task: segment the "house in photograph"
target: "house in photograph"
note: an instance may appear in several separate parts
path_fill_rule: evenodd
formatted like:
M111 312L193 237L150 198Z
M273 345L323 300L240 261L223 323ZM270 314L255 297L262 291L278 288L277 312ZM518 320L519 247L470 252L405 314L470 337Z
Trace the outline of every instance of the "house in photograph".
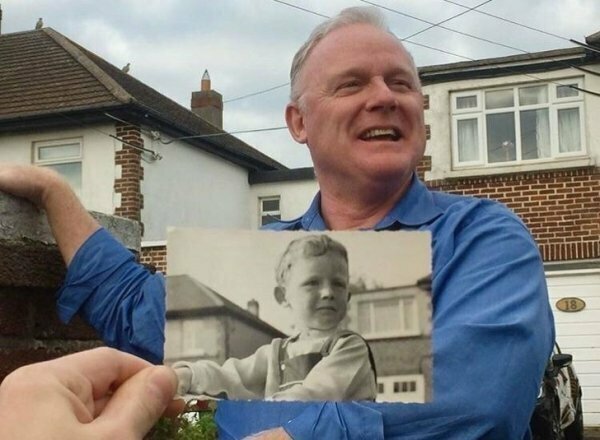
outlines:
M283 338L287 336L259 318L259 303L250 299L247 310L243 309L199 281L187 275L167 276L167 319L165 353L165 363L172 363L179 360L194 361L202 359L214 361L221 364L228 358L243 358L252 354L261 346L269 344L276 337Z
M384 402L411 402L422 403L431 400L432 394L431 300L431 284L429 278L425 278L413 285L366 289L353 292L348 311L348 328L360 334L369 343L377 370L378 393L377 400Z

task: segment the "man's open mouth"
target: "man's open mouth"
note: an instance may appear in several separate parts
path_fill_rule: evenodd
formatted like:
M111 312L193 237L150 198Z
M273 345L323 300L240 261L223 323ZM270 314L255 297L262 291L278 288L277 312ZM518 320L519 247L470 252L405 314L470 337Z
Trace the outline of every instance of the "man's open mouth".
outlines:
M379 140L386 140L397 141L400 137L400 133L398 129L394 128L376 128L367 130L360 135L360 139L364 141Z

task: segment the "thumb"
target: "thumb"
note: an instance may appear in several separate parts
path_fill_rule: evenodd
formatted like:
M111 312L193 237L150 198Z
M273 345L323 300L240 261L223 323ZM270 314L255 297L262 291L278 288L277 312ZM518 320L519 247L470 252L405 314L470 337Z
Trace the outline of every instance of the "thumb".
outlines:
M177 379L172 369L162 366L143 369L124 383L116 390L99 416L90 424L91 429L109 434L106 438L138 439L143 437L154 425L171 402L175 394L177 386Z

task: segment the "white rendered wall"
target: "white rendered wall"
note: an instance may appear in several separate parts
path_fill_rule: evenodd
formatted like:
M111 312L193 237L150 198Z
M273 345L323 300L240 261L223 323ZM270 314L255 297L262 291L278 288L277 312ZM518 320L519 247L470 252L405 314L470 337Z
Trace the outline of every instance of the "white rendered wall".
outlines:
M250 227L248 215L248 171L243 168L182 141L177 141L171 144L165 145L151 139L144 135L144 146L159 153L164 158L153 162L143 161L144 177L142 181L142 193L144 197L144 207L142 211L142 221L144 225L144 242L166 240L168 226L246 229Z
M265 197L280 196L280 202L281 218L284 220L290 220L300 216L306 211L318 190L318 185L316 180L301 180L303 181L281 182L255 184L250 187L249 208L250 227L253 229L259 229L260 208L259 199Z
M16 134L0 134L0 161L24 164L31 164L33 159L33 142L39 142L78 138L82 140L82 189L81 198L82 202L87 209L108 214L114 214L113 190L116 170L114 158L116 149L122 146L117 141L91 128L79 127L71 129L35 131ZM115 134L114 124L96 125L95 128L109 134Z
M430 103L430 109L425 111L425 122L431 126L431 138L427 143L426 154L432 156L432 170L425 175L425 180L431 180L474 175L481 175L483 169L486 174L506 173L592 165L600 163L600 125L595 122L600 114L600 101L597 97L587 94L583 94L584 104L584 134L587 153L582 154L582 157L557 160L552 159L534 164L520 165L508 165L492 167L469 169L452 170L451 105L451 92L472 90L509 85L532 85L552 81L560 82L566 79L583 78L583 88L591 90L600 90L600 77L589 74L573 69L565 69L551 72L536 73L533 77L521 75L481 79L473 79L428 85L423 87L423 93L429 95ZM600 72L600 66L586 67Z

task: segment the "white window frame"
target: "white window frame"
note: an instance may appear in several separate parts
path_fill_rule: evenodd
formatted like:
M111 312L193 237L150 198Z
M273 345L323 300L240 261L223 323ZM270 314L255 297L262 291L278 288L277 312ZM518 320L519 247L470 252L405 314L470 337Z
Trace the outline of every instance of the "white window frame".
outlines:
M81 188L73 188L77 195L80 196L83 189L83 138L64 138L66 139L61 139L45 141L34 141L32 145L32 163L37 166L46 167L53 165L57 165L79 163L81 167ZM39 152L41 148L52 147L59 147L72 144L78 144L79 148L79 154L75 156L68 156L51 159L39 159Z
M418 299L416 295L412 294L392 294L391 296L389 292L374 293L376 292L363 295L357 295L351 300L356 302L356 309L357 329L365 339L379 339L405 337L417 336L421 334L421 328ZM392 299L398 299L398 319L404 321L404 301L410 300L411 302L409 313L413 316L412 325L409 329L404 324L401 329L396 329L388 331L375 331L372 324L376 321L375 310L373 306L375 302L382 300L389 300ZM358 319L361 304L368 304L369 308L371 329L368 330L359 328Z
M450 94L451 105L452 167L457 170L473 168L490 168L507 167L553 161L560 159L565 159L586 156L587 150L584 126L585 122L583 93L579 91L577 96L561 98L557 98L557 86L573 84L583 89L583 78L578 77L551 81L514 84L471 90L452 92ZM548 108L549 112L550 134L550 157L531 159L520 159L522 152L519 111L541 109ZM488 162L487 133L486 115L497 113L512 113L515 121L516 160L503 162ZM560 153L558 143L558 109L578 109L581 146L579 151ZM479 141L478 160L459 162L458 135L458 120L477 119L477 130ZM525 87L542 86L548 87L548 102L543 104L519 105L519 89ZM513 106L509 107L493 109L486 109L484 104L485 92L506 90L511 88L513 92ZM465 109L458 109L456 105L457 99L466 96L477 96L477 107Z
M378 386L383 385L383 393L378 393L376 400L379 402L393 402L416 403L425 403L425 384L424 375L420 374L414 374L410 375L381 376L377 378ZM413 382L415 383L415 391L399 392L394 392L394 383Z
M279 216L279 219L281 219L281 195L274 195L270 196L259 197L258 201L259 205L259 214L258 223L259 227L264 226L263 221L263 217L268 216ZM277 201L279 209L277 210L263 210L264 207L263 203L267 201Z

